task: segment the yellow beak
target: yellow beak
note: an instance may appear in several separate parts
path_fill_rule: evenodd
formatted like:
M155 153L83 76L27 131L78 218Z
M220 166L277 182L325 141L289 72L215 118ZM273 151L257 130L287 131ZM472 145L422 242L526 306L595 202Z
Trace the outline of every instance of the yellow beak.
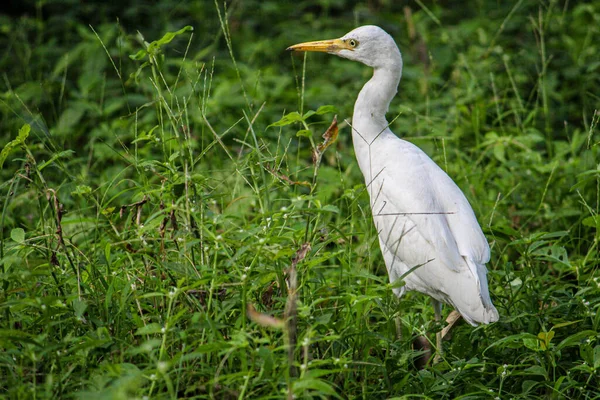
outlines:
M286 49L289 51L304 51L321 52L334 53L344 49L349 50L354 50L346 42L340 39L333 39L331 40L325 40L309 42L302 43L291 46Z

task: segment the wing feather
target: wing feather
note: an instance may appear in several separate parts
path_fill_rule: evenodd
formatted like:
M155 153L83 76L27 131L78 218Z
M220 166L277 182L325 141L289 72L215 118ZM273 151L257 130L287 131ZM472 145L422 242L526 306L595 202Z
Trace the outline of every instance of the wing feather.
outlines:
M465 265L463 257L471 260L476 264L486 264L490 258L489 246L467 199L451 178L420 149L408 142L397 139L380 147L383 153L388 152L394 156L383 154L379 158L387 161L379 171L372 171L373 179L370 183L371 204L374 218L379 230L385 233L385 244L390 247L390 240L398 240L398 235L392 235L400 222L403 226L402 240L413 234L418 234L430 245L435 254L429 254L454 271ZM406 262L423 262L423 257L417 257L408 250L398 255ZM476 278L480 278L477 268L469 268ZM466 263L470 267L474 263ZM399 218L389 218L395 215Z

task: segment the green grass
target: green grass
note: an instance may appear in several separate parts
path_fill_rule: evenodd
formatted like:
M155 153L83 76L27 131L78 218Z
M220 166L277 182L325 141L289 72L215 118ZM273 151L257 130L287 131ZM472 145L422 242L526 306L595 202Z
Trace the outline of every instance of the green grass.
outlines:
M466 10L459 4L410 3L410 9L380 1L364 6L346 2L326 3L233 2L230 8L206 0L191 5L167 1L149 10L134 2L125 11L102 5L60 9L60 3L36 3L30 16L0 18L2 143L0 197L0 395L9 398L285 398L292 394L298 398L519 398L591 399L600 397L600 284L598 245L600 222L600 95L600 2L521 1L511 4L479 1ZM371 74L365 66L325 55L291 56L283 50L293 43L339 36L359 24L378 23L396 38L406 62L399 93L389 111L393 132L423 148L465 191L493 248L488 266L491 296L502 318L495 325L473 328L464 323L456 327L440 363L419 369L414 364L423 353L411 345L418 335L436 336L430 299L417 293L396 300L385 272L361 174L355 161L347 124L357 92ZM340 136L314 164L312 154L336 114Z

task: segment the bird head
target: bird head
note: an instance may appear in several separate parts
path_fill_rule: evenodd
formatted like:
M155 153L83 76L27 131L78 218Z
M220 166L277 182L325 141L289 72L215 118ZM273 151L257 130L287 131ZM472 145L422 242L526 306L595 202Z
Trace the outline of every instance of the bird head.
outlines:
M382 29L376 26L370 25L366 25L355 29L338 39L324 40L302 43L288 47L287 50L292 51L303 51L324 52L335 55L362 63L373 68L402 68L402 59L398 48L392 37Z

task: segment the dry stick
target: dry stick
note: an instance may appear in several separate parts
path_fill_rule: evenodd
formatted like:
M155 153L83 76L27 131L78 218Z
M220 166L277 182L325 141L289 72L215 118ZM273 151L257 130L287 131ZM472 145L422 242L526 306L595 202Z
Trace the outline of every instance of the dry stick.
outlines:
M337 115L335 115L331 124L324 134L321 136L325 139L323 143L316 146L311 138L311 144L313 148L313 166L314 164L312 182L310 188L311 197L316 189L318 173L323 153L327 148L337 140L339 130L337 122ZM310 213L306 213L306 217L305 242L309 242L309 233L311 224ZM308 208L311 208L312 204L312 197L310 198L308 204ZM307 129L306 123L303 121Z
M294 365L294 353L297 340L297 304L296 300L297 296L297 265L304 259L311 248L310 243L304 243L296 253L293 259L289 270L287 283L288 287L288 296L286 304L284 318L286 322L286 326L285 331L287 336L288 356L288 365L289 369L288 378L288 399L293 399L293 394L291 382L291 378L297 376L297 371Z
M122 218L126 209L129 208L136 207L137 211L136 213L136 217L135 221L137 225L140 225L140 217L141 209L144 204L148 202L149 199L147 195L144 195L142 199L142 200L139 201L134 203L123 205L120 208L120 217Z
M171 239L175 239L175 235L177 230L178 230L178 225L177 218L175 212L175 204L173 200L172 201L171 210L169 216L171 224L172 230L173 228L171 235Z
M56 232L58 239L57 248L52 251L51 260L51 264L59 267L60 265L56 254L59 249L62 248L65 256L77 278L78 295L81 299L82 292L80 271L78 267L76 267L69 253L63 237L62 220L64 212L64 206L59 200L56 191L51 188L46 188L46 198L54 211L56 222Z
M167 224L169 220L168 216L165 213L163 218L159 227L160 245L160 251L163 261L166 259L165 247L164 240L166 228ZM161 200L159 207L162 212L164 212L165 206L163 201Z

